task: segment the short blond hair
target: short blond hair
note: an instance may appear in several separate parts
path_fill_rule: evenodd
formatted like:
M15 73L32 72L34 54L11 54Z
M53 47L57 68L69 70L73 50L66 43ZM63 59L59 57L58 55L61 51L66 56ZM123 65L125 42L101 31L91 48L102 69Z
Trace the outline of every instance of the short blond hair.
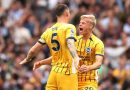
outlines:
M94 15L92 14L88 15L83 15L82 14L81 19L86 18L90 18L94 24L95 27L96 23L96 19Z

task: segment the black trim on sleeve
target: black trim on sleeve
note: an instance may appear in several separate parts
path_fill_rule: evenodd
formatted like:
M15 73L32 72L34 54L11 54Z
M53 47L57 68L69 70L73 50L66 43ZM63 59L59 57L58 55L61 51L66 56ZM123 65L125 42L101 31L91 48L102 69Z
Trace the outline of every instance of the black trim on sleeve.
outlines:
M88 38L92 41L93 41L92 37Z
M72 37L68 37L67 40L70 39L74 39L75 43L77 41L76 38Z
M103 56L103 57L105 56L101 54L97 54L95 55Z
M45 43L43 43L39 41L37 42L43 45L47 44Z

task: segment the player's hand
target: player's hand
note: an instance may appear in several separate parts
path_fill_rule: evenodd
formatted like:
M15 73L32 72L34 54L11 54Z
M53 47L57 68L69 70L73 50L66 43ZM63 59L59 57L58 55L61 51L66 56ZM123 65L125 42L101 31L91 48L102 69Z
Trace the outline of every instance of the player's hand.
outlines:
M32 60L28 60L25 58L24 60L19 63L20 64L22 65Z
M40 67L41 66L40 61L35 63L34 62L33 71Z
M78 70L82 73L90 71L90 67L85 65L82 65Z

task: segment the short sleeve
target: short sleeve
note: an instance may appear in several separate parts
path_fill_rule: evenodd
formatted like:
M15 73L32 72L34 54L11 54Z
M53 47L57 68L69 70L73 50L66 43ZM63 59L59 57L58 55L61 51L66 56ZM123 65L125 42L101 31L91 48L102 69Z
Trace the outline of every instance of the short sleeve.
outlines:
M66 39L74 39L76 42L76 29L74 25L69 25L67 28L66 35Z
M39 40L37 41L42 44L46 44L47 33L48 31L47 29L41 36Z
M95 54L98 55L104 55L104 44L101 42L100 42L96 44L95 50Z

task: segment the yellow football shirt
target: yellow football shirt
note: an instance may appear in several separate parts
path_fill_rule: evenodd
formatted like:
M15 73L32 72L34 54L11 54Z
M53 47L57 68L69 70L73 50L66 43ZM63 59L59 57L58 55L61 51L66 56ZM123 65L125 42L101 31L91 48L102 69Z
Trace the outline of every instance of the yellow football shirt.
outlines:
M93 65L91 64L95 63L96 59L95 58L96 55L104 55L104 45L100 39L99 39L94 35L92 35L91 38L87 39L89 40L84 40L83 41L82 36L78 36L77 39L76 46L78 54L81 59L79 65L80 66L84 64L87 65ZM86 73L82 73L78 72L78 80L79 84L82 83L84 83L90 81L96 81L98 79L98 75L96 74L98 74L97 70L94 70L90 71Z
M50 28L49 28L42 34L40 40L39 38L39 42L43 44L45 43L49 46L51 55L53 56L52 61L52 69L53 71L65 74L71 74L72 72L72 57L67 46L67 39L75 39L76 41L76 30L75 26L71 24L61 23L57 23L55 24Z

